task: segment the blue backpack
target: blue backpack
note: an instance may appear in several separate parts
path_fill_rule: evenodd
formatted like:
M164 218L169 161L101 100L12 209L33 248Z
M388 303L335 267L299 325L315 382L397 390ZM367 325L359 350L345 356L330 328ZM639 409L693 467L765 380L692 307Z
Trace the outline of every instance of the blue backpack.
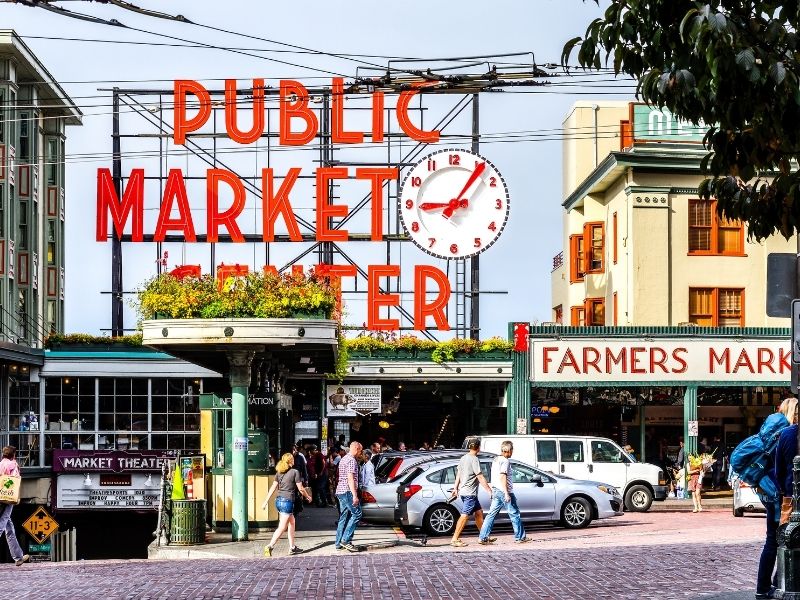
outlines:
M789 426L789 422L782 413L774 413L766 419L759 432L743 440L732 452L730 458L730 469L739 479L752 486L759 488L761 495L772 500L777 500L780 494L774 479L770 474L774 463L773 455L782 430Z

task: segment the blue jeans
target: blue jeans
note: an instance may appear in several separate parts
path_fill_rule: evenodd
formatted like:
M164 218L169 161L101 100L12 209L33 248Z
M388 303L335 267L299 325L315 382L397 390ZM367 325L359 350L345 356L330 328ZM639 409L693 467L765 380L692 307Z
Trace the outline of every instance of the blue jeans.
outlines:
M9 549L11 555L14 560L19 560L23 557L23 553L17 539L14 526L11 520L11 516L13 505L9 504L4 505L0 504L3 508L0 512L0 534L5 533L6 539Z
M773 583L773 572L775 568L778 545L776 535L779 523L776 519L776 512L775 503L771 502L763 502L767 513L766 526L766 536L759 563L756 588L756 593L768 593Z
M521 517L515 494L510 493L510 500L507 504L505 501L505 494L500 490L493 488L492 500L490 508L484 519L483 525L479 534L479 540L486 540L491 532L496 517L502 508L505 506L513 528L515 540L520 540L526 537L525 531L522 524Z
M294 500L278 496L276 499L276 508L279 513L288 514L290 515L293 514L294 504Z
M349 491L342 494L337 494L339 505L340 514L338 522L335 543L337 548L344 544L351 544L357 526L362 516L362 508L360 502L354 506L352 493Z

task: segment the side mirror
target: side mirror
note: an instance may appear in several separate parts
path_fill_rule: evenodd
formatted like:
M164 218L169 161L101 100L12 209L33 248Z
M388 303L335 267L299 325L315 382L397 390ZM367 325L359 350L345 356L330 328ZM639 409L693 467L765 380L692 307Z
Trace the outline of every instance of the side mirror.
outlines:
M539 474L533 474L530 478L530 483L535 483L538 487L542 487L544 486L544 482L542 476Z

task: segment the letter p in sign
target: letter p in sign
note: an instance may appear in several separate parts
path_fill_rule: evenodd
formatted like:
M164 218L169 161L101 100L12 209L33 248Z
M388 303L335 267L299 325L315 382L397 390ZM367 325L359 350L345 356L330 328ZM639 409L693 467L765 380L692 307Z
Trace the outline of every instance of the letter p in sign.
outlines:
M798 394L798 379L799 381L798 371L800 368L800 299L793 299L791 305L792 327L792 350L791 389L794 394Z

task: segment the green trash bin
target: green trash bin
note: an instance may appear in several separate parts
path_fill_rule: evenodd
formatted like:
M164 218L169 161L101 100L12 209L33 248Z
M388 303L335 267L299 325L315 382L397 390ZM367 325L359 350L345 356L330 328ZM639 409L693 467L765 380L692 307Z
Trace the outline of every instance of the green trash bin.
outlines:
M201 499L187 499L183 500L171 500L170 545L187 545L204 544L206 524L205 525L206 501Z

